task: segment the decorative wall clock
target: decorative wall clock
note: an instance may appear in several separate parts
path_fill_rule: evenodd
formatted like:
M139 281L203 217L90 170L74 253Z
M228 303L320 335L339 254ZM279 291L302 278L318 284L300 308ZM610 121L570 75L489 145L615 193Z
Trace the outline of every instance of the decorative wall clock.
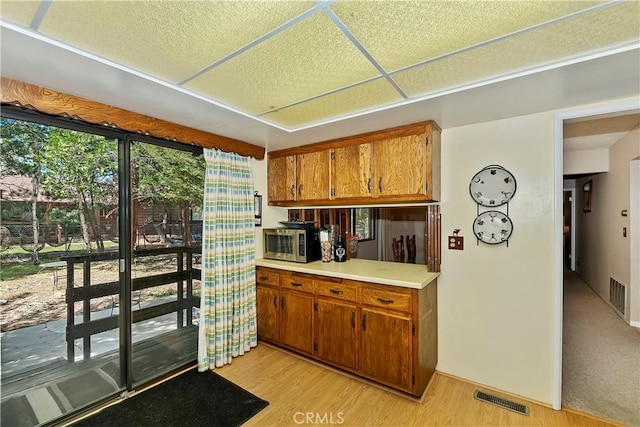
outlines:
M500 206L509 202L513 197L516 191L516 182L514 177L509 171L498 165L491 165L486 167L477 173L470 182L469 189L472 198L481 206L490 207Z
M515 178L508 170L499 165L488 165L473 176L469 185L469 191L472 198L477 204L477 215L473 223L473 231L479 245L481 241L487 244L495 245L508 242L513 230L513 224L509 216L509 203L515 194L517 186ZM505 212L494 208L504 206ZM481 212L481 207L492 208Z

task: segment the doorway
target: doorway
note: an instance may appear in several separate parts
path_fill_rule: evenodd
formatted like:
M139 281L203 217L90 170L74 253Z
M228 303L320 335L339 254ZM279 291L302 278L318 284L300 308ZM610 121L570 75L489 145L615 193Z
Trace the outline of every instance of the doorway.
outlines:
M563 386L563 374L570 374L573 367L566 363L571 363L569 354L563 354L563 350L571 338L570 334L576 334L575 327L581 328L577 334L583 338L572 341L576 343L587 340L593 344L588 348L578 349L579 357L587 357L590 348L595 347L595 340L598 336L609 338L606 331L599 330L597 322L592 323L593 315L578 320L579 311L566 305L579 293L580 298L588 296L597 303L605 306L604 315L613 314L603 297L599 296L571 270L576 268L576 263L580 261L580 254L575 245L569 244L571 234L580 239L580 225L576 223L575 211L579 201L576 197L575 190L573 195L567 193L568 187L563 175L568 160L564 157L563 123L567 120L580 119L584 120L627 115L638 111L637 102L630 103L621 105L595 108L589 110L561 114L556 117L556 199L558 203L556 211L555 300L556 325L555 332L556 358L554 372L556 372L553 403L558 410L565 402ZM592 363L583 363L578 371L572 370L580 377L588 377L602 369L606 370L606 366ZM618 322L614 332L630 331L628 342L632 348L637 341L637 330L627 327L621 319L613 317L612 322ZM621 364L631 368L629 375L621 374L617 388L622 388L627 379L638 384L631 374L638 367L631 351L631 358ZM612 413L598 411L597 404L592 402L584 407L574 408L585 412L594 413L607 418L621 420L619 416ZM615 400L615 392L604 391L600 388L588 386L585 392L597 395L601 398L605 395ZM616 357L623 357L623 347L628 344L620 344L616 351ZM574 172L578 174L577 178L586 177L595 171ZM627 413L634 413L633 406L627 408ZM595 214L589 213L588 220L593 220ZM575 215L570 215L569 204ZM609 409L619 404L608 404ZM599 352L606 353L611 346ZM610 377L615 374L610 372L605 375ZM571 389L567 387L567 399ZM566 328L574 328L571 332Z

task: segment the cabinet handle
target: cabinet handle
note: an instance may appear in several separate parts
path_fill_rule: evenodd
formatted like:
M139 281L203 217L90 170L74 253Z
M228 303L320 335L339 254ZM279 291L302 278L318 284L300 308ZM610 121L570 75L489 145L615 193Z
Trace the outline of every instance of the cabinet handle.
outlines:
M382 186L382 177L380 177L379 182L379 192L381 193L383 191Z
M366 330L366 314L364 314L362 320L362 327L363 331Z
M352 311L351 316L351 324L352 328L355 328L355 311Z
M274 295L274 299L273 301L274 307L278 308L277 307L277 295Z
M259 279L262 280L267 280L270 278L267 276L259 276Z
M297 287L301 287L302 285L302 283L292 282L291 281L291 286Z
M371 177L369 177L368 180L367 184L368 192L370 193L372 192L371 183Z
M291 195L292 200L295 196L295 185L292 185L290 190L291 194Z
M330 292L334 294L341 295L344 293L342 290L340 290L330 289Z
M301 195L303 187L302 183L298 188L298 194L301 198L302 195Z
M383 299L378 297L377 299L380 303L385 304L393 304L394 302L394 300L388 299Z
M284 309L285 305L285 300L284 296L285 295L281 296L281 309Z

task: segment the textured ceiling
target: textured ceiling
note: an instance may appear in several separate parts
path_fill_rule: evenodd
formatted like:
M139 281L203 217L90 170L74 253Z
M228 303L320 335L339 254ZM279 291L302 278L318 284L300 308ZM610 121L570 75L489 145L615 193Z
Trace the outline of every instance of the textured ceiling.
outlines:
M0 3L1 21L22 27L38 36L68 46L149 79L158 81L227 108L289 130L431 98L464 87L471 87L491 79L505 78L638 43L640 39L640 2L522 1L107 1L4 1Z

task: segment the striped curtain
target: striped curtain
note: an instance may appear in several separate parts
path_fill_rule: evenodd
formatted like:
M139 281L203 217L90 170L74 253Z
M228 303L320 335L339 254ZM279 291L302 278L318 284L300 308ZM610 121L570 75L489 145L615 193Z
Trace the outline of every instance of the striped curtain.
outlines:
M257 345L255 278L255 251L253 181L249 158L217 150L205 149L206 170L203 211L203 232L201 298L198 349L198 370L203 371L231 363L232 358L245 353Z

